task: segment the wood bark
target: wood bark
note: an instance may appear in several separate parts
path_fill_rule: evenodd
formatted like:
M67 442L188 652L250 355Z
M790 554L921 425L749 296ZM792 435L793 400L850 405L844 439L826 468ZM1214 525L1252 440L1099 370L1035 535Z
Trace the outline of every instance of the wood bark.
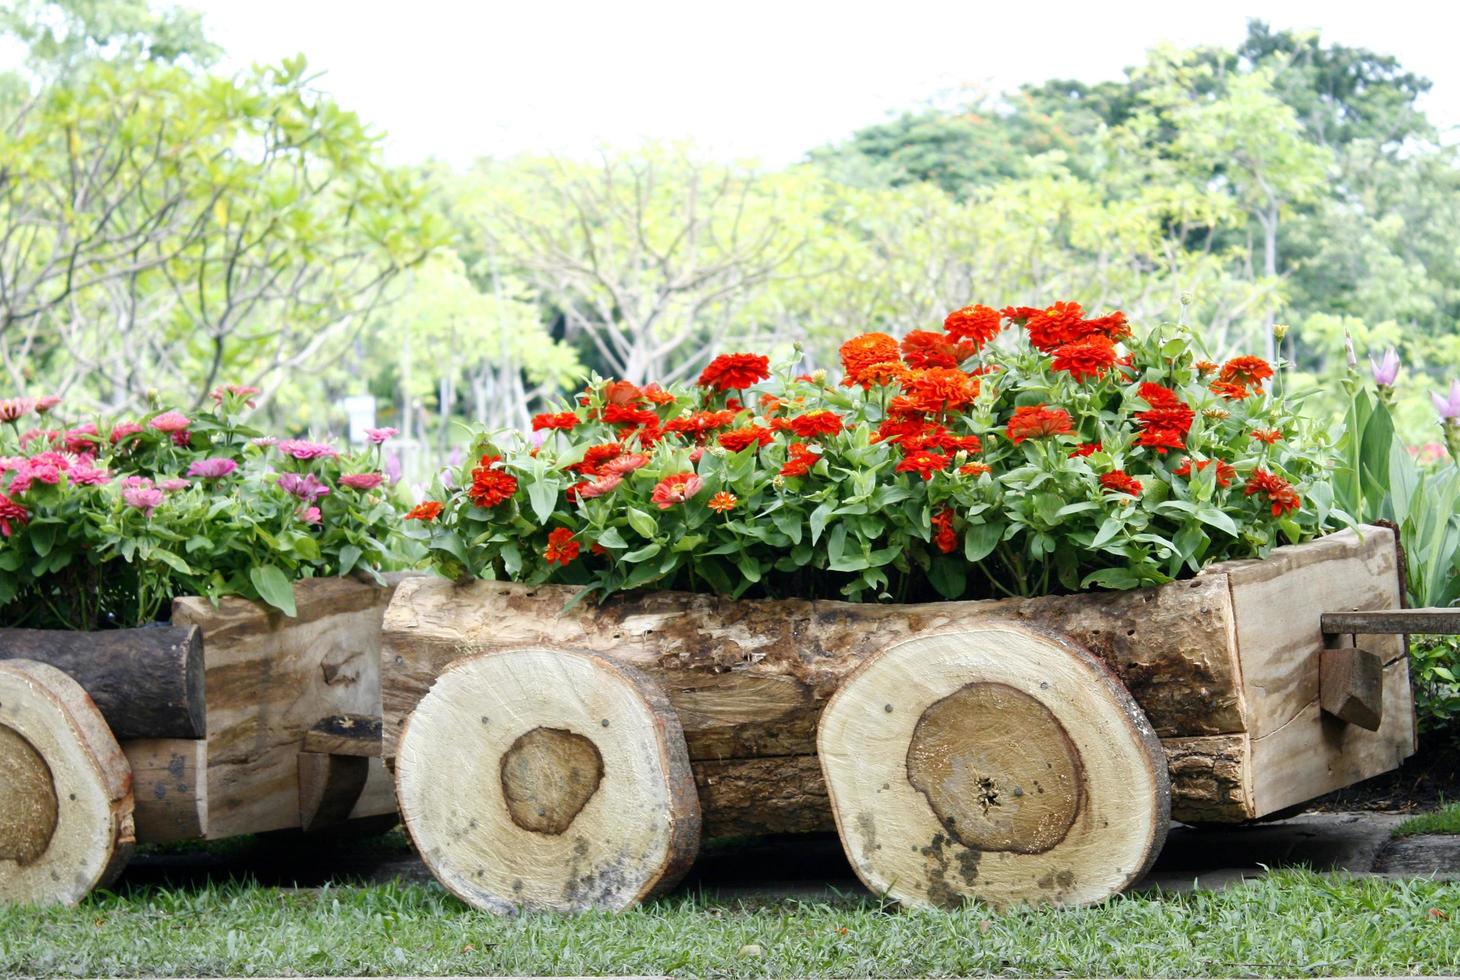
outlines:
M870 890L907 904L955 907L973 898L998 906L1028 902L1079 904L1103 900L1144 875L1164 840L1170 817L1166 759L1144 713L1101 661L1066 641L1011 624L992 622L977 628L917 635L867 659L832 697L821 718L817 744L832 809L849 862Z
M158 625L139 628L87 632L59 630L0 629L0 660L19 659L48 663L73 677L95 702L117 740L152 738L202 738L205 732L205 712L202 643L198 631L187 627Z
M114 879L128 860L134 845L132 781L129 765L103 717L81 686L58 668L33 660L0 661L0 904L72 904Z
M473 906L498 913L540 909L560 911L627 908L673 885L688 868L699 846L700 812L680 726L672 707L649 679L637 671L589 654L527 649L464 658L445 672L411 717L401 738L396 774L400 813L423 860L446 888Z

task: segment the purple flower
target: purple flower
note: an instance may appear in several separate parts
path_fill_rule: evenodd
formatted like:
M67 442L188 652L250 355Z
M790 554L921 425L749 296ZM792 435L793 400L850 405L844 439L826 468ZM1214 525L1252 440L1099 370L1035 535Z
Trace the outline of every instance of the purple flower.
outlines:
M373 444L380 445L398 434L398 429L391 427L383 428L369 428L365 430L366 437Z
M378 473L343 474L338 481L343 485L358 490L371 490L380 486L384 479L382 475Z
M155 508L163 502L163 493L160 489L144 486L133 486L124 489L123 496L125 503L129 506L143 511L145 517L150 518Z
M287 492L302 500L312 503L318 498L330 493L330 489L313 474L307 474L301 475L293 472L281 475L277 481L279 486Z
M1443 397L1439 394L1431 393L1432 401L1440 417L1447 422L1460 422L1460 380L1452 380L1447 397Z
M227 476L237 468L236 462L230 458L220 457L218 458L208 458L196 461L189 466L186 474L190 477L200 477L206 479L217 479Z
M339 453L336 449L326 444L316 443L300 439L288 439L278 443L277 447L279 451L296 459L303 460L338 457Z
M400 481L403 471L402 462L399 454L393 453L385 460L384 469L387 480L393 486Z
M190 486L189 480L175 477L160 481L158 487L162 490L168 492L173 492L185 489Z
M1376 363L1370 356L1370 363L1376 385L1383 387L1393 387L1400 369L1401 364L1397 351L1391 347L1385 353L1381 361Z

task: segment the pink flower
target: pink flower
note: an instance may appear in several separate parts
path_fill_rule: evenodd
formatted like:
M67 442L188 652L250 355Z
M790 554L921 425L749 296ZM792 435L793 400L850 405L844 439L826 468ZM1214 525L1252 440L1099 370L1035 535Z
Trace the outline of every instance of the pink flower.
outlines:
M703 488L703 480L692 472L681 472L665 477L656 485L651 495L652 501L661 509L668 509L676 504L686 502Z
M0 456L0 473L6 472L19 469L24 465L26 461L25 457L17 456Z
M608 474L598 478L584 486L580 487L577 492L580 499L591 499L609 493L618 487L622 481L623 477L617 474Z
M58 405L62 400L60 396L52 395L46 395L36 399L35 409L38 414L45 414Z
M150 518L155 508L163 502L163 492L159 489L142 486L132 486L123 490L123 498L128 506L144 511L144 516Z
M11 423L35 410L36 406L36 399L25 397L0 400L0 422Z
M109 441L114 445L118 444L123 439L142 432L143 428L140 424L129 422L121 422L113 426L109 434Z
M384 480L383 475L377 473L343 474L339 480L341 485L358 490L371 490L377 488Z
M612 459L600 467L600 472L604 475L613 475L624 476L646 465L649 461L649 457L640 453L631 453Z
M696 464L700 462L704 454L704 448L700 446L696 446L690 453L689 457L691 462Z
M191 423L190 419L178 412L170 410L154 417L148 423L152 428L163 433L172 434L180 432L188 428Z
M332 491L324 484L313 473L302 475L290 472L282 474L278 479L277 484L287 492L310 503Z
M217 479L228 476L237 468L236 462L228 457L199 459L190 465L187 471L188 477L198 477L206 479Z
M217 404L221 405L225 399L230 396L244 400L244 404L249 408L257 407L251 396L259 395L260 391L257 387L242 385L227 385L211 391L210 396Z
M372 443L378 445L382 444L398 434L398 429L391 427L386 427L382 428L370 428L365 430L366 437Z
M160 481L158 487L162 490L168 492L174 492L188 488L190 484L188 480L174 477Z
M303 460L338 457L339 451L328 445L299 439L287 439L276 444L279 451L296 459Z
M0 494L0 534L7 538L11 536L12 532L11 521L23 525L28 522L29 513L24 506Z
M1460 421L1460 378L1451 382L1447 397L1431 392L1432 403L1443 421L1454 422Z
M148 488L152 486L151 480L147 478L138 476L128 476L123 479L122 484L124 488Z
M252 445L263 448L271 447L277 444L277 438L272 436L261 436L250 440Z
M85 423L62 433L62 439L68 451L79 454L95 452L97 445L98 428L94 423Z
M321 521L321 512L319 508L315 506L310 506L299 509L298 515L299 519L306 524L319 524Z
M64 468L50 461L37 459L27 460L17 469L8 489L13 495L27 492L35 481L50 485L58 484Z
M104 470L96 468L87 461L80 461L67 472L67 479L74 485L99 485L107 483L111 478L111 474Z
M1393 387L1400 369L1401 363L1396 350L1392 347L1385 352L1381 361L1376 363L1370 356L1370 362L1375 384L1380 387Z
M33 428L23 433L19 436L19 441L22 448L26 448L33 442L37 440L54 441L58 434L37 428Z

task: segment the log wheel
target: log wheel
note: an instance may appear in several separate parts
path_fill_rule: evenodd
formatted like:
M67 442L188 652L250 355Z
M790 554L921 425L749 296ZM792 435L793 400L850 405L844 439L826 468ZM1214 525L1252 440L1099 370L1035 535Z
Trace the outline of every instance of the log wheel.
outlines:
M531 909L577 911L589 908L624 909L672 886L687 870L699 847L700 807L679 720L657 685L639 672L596 655L536 648L479 654L455 662L440 677L407 720L395 766L400 814L426 864L446 888L471 905L499 913Z
M126 864L134 845L131 768L97 707L78 683L56 667L28 660L0 661L0 904L75 904L95 888L109 884Z
M818 751L838 829L850 862L870 889L906 904L951 907L973 898L999 906L1023 902L1088 903L1113 895L1145 874L1164 840L1171 810L1167 768L1161 746L1140 708L1101 661L1072 643L1009 623L984 628L917 636L876 653L856 669L829 700L818 729Z

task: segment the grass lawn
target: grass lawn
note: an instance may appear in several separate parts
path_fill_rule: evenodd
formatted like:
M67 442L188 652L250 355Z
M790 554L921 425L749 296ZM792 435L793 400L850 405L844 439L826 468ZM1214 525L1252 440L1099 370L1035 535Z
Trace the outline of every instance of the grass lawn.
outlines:
M1425 834L1460 834L1460 803L1448 803L1436 810L1411 817L1394 829L1393 836L1397 838Z
M678 895L620 915L494 917L478 913L431 885L338 886L299 890L231 884L189 888L140 887L125 895L98 895L75 909L0 909L0 974L68 975L511 974L672 974L684 976L1151 975L1227 976L1460 973L1460 883L1355 879L1288 870L1223 892L1124 896L1087 910L1019 909L998 913L974 905L953 913L884 910L873 901L728 903L702 895Z

